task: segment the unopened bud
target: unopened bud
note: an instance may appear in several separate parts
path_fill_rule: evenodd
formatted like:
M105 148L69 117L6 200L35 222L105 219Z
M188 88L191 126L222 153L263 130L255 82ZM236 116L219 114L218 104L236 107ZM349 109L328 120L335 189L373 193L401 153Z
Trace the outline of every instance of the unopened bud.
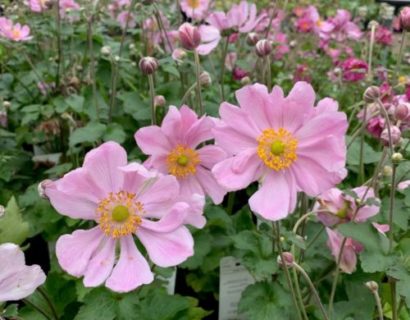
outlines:
M393 153L392 157L391 158L392 162L396 164L403 160L403 156L402 154L397 152L398 153Z
M103 46L100 51L101 53L102 54L107 56L111 54L112 50L111 47L107 46Z
M158 62L155 58L151 57L143 57L140 61L139 63L139 67L143 74L148 75L153 74L158 68Z
M396 145L400 142L401 134L401 130L396 126L391 126L390 129L386 128L383 130L380 137L383 143L387 146L390 144L390 137L391 139L391 143L392 145ZM390 131L390 136L389 134Z
M154 99L154 103L155 107L164 107L166 103L166 101L164 97L165 96L160 95L156 95Z
M116 55L114 58L115 61L118 62L121 60L120 56Z
M175 48L172 54L173 61L174 60L178 62L181 62L186 56L187 55L186 51L180 48Z
M387 166L387 165L383 167L383 171L382 172L383 176L387 177L391 177L393 173L393 170L391 166Z
M134 45L133 43L129 45L129 49L132 50L136 49L135 48L135 43Z
M402 29L406 31L410 31L410 7L404 7L401 11L399 16Z
M395 118L402 121L406 119L409 114L409 107L405 104L400 104L396 107L395 112Z
M195 50L199 45L201 41L201 36L197 27L194 26L189 23L183 23L179 28L178 33L179 31L179 36L180 42L183 48L187 50Z
M38 192L39 196L43 199L48 199L47 195L46 194L46 187L51 185L53 182L53 181L49 179L45 179L47 180L44 180L38 184Z
M252 32L247 35L246 41L249 46L255 46L259 40L259 35L257 33L253 32Z
M199 81L201 85L202 86L206 87L211 85L212 81L212 80L209 73L205 71L201 73L199 77Z
M369 22L368 27L369 29L376 28L378 27L379 23L377 21L373 20Z
M259 40L256 44L255 48L256 54L260 57L264 57L269 55L272 51L272 45L271 41L264 39L263 40Z
M240 81L243 86L251 84L251 79L247 76L244 77L240 80L242 81Z
M373 281L369 281L365 283L366 287L371 291L373 292L377 292L379 287L377 283L378 282Z
M9 101L3 101L3 107L7 109L8 108L12 105L11 104Z
M372 103L376 101L376 100L380 98L380 91L379 87L375 86L369 86L365 91L363 96L363 100L367 103Z
M281 266L283 266L285 263L288 267L293 265L294 261L293 255L289 252L283 252L281 257L281 255L280 254L277 258L277 263ZM283 257L283 261L282 259Z

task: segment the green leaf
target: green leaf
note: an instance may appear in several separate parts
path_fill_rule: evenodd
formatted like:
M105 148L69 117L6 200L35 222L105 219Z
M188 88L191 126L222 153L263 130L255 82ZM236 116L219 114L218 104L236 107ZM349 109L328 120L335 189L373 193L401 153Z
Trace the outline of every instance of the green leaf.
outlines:
M85 100L84 97L77 95L70 95L65 101L72 109L74 111L78 113L80 113L83 111L84 101Z
M89 122L85 127L79 128L73 131L71 135L69 140L70 146L74 146L81 143L93 143L97 142L97 140L101 139L105 132L106 128L107 127L103 124L95 122Z
M252 285L248 286L242 294L238 309L239 313L243 315L248 319L256 320L277 319L289 319L291 303L289 294L276 282L259 282Z
M109 320L114 320L116 317L116 307L118 302L112 298L111 293L104 289L98 289L93 291L87 295L85 300L86 302L80 309L74 320L102 320L100 319Z
M360 164L360 139L356 139L352 144L348 150L347 158L347 162L349 165L353 165L355 166ZM379 161L381 156L381 152L374 151L371 146L366 143L364 145L364 151L363 162L366 164L370 164L375 163Z
M121 144L122 143L126 140L126 134L121 125L120 125L116 123L112 123L107 126L106 131L103 137L104 142L105 141L113 141L117 142Z
M26 239L29 233L29 227L28 223L24 221L21 215L20 210L16 201L13 196L9 201L5 210L5 215L0 218L0 244L2 243L11 242L19 245Z

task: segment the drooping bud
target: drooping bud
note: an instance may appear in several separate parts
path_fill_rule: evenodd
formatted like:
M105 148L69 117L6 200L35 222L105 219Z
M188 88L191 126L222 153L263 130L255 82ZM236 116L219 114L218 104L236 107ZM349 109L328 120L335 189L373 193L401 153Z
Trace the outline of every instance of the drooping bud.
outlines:
M399 16L402 29L406 31L410 31L410 7L404 7L401 11Z
M109 46L103 46L100 51L101 53L102 54L106 56L107 56L111 55L112 51L111 47Z
M164 97L165 96L160 95L156 95L154 99L154 103L155 107L164 107L166 103L166 101Z
M390 129L391 141L392 145L395 145L399 143L401 138L401 130L396 126L391 126ZM388 128L385 128L382 132L380 138L387 147L390 143L389 131Z
M281 255L280 254L277 258L277 263L281 266L283 266L285 263L288 267L293 265L294 261L293 255L289 252L283 252L281 257ZM282 259L283 256L283 261Z
M380 91L379 87L375 86L369 86L365 91L363 96L363 100L367 103L369 103L369 104L374 102L378 99L380 98Z
M377 283L378 282L373 281L369 281L365 283L366 287L372 292L377 292L379 287Z
M260 57L264 57L269 55L272 51L272 42L268 40L264 39L257 41L255 48L256 50L256 54Z
M49 179L46 179L39 183L37 188L40 198L44 199L48 199L47 195L46 194L46 187L52 185L50 184L54 182L53 181Z
M255 46L259 40L259 35L257 33L253 32L252 32L247 35L246 41L249 46Z
M206 87L211 85L212 81L211 77L209 73L205 71L204 71L200 74L199 79L199 81L201 85L201 86Z
M199 45L201 41L201 36L197 27L194 26L189 23L183 23L179 28L179 36L180 42L183 48L187 50L195 50Z
M158 62L155 58L151 57L143 57L140 61L139 63L139 67L143 74L148 75L153 74L158 68Z
M409 114L409 108L407 105L403 104L400 104L396 107L395 112L395 118L398 120L402 121L406 119Z

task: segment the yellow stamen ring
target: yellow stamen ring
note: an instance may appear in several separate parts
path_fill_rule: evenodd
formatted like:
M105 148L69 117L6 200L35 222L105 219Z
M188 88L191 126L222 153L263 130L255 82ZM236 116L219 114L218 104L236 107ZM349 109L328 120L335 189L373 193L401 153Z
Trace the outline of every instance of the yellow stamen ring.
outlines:
M183 178L196 173L196 168L200 161L198 153L192 149L188 147L181 145L177 145L168 156L167 159L168 172L173 175L179 178Z

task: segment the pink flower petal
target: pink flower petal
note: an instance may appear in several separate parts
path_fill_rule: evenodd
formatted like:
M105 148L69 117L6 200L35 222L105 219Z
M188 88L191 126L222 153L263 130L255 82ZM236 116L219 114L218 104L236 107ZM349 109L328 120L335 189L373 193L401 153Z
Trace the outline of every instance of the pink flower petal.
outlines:
M211 145L207 145L197 150L200 160L200 165L208 169L212 169L215 164L227 158L227 155L225 151L221 148L217 146Z
M144 190L142 192L139 196L139 200L145 205L151 203L159 203L169 201L174 199L178 196L180 191L179 186L177 179L173 176L169 175L160 176L154 181Z
M120 241L121 247L121 251L119 260L106 282L106 286L112 290L118 292L128 292L133 290L142 285L151 283L154 279L153 273L151 271L148 263L146 260L138 250L131 235L123 238Z
M215 204L219 204L223 202L224 197L227 192L223 187L219 185L214 177L210 171L200 167L198 167L197 170L196 176L203 189L205 190L205 193L209 195L214 203Z
M251 138L253 140L261 134L261 130L260 130L249 116L243 109L229 103L223 102L220 107L219 113L223 121L228 124L231 128L235 128L247 137Z
M152 232L161 233L168 233L172 232L181 226L184 222L185 218L188 213L189 208L190 208L188 204L183 202L175 203L169 213L157 221L153 221L145 219L142 219L142 223L140 227Z
M138 130L135 134L135 139L139 147L145 154L152 155L164 155L169 153L173 146L168 139L164 134L160 127L156 126L150 126L148 127L144 127Z
M157 265L161 267L168 267L177 265L183 262L189 257L193 255L193 239L187 228L182 226L170 233L158 233L141 228L137 230L137 236L145 247L151 260Z

